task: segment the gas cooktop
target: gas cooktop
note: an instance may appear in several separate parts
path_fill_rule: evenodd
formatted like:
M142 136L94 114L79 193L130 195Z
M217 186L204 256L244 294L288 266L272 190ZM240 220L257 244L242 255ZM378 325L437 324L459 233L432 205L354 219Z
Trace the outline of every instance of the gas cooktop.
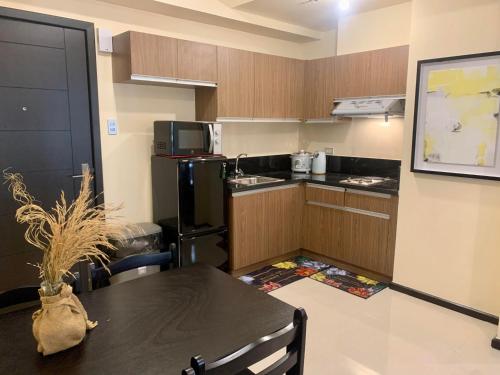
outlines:
M348 178L340 181L340 183L345 184L361 186L369 186L392 180L391 178L375 177L350 177Z

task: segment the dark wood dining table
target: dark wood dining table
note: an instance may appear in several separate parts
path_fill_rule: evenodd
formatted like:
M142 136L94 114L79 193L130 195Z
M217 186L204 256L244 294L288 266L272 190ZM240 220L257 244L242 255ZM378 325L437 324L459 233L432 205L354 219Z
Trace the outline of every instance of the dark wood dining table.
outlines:
M293 319L293 307L248 285L213 267L199 264L191 267L167 271L78 295L91 319L98 321L98 326L89 332L81 344L62 352L45 357L36 351L36 344L32 334L31 316L36 307L28 308L0 315L0 374L145 374L180 375L182 369L188 367L191 356L201 354L207 361L213 361L288 325Z

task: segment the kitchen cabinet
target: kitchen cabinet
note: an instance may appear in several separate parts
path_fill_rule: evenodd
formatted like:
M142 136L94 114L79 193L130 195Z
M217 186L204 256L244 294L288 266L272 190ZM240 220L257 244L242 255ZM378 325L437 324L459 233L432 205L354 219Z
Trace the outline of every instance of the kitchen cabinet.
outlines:
M370 52L370 67L371 73L368 82L368 91L370 96L383 95L405 95L406 91L409 45L376 50Z
M341 248L342 232L341 228L343 216L343 211L338 209L318 205L307 202L304 207L303 234L302 246L303 248L328 257L336 259L340 259Z
M334 94L336 99L341 98L370 96L368 78L373 74L377 74L376 72L372 72L370 66L371 53L369 52L363 52L336 56L335 61L334 74L336 78L335 81Z
M222 47L217 47L218 77L218 86L217 90L218 98L218 117L233 117L252 118L254 114L254 102L255 98L254 87L254 52Z
M306 119L325 119L329 118L333 107L333 103L335 96L335 57L329 57L326 58L305 61L304 105L304 115Z
M303 227L302 248L323 256L360 268L372 271L391 278L393 270L398 198L394 196L358 190L307 184L306 189Z
M388 246L389 218L381 218L361 213L345 211L342 218L342 235L341 244L342 252L338 259L357 266L386 275L391 274L388 266L389 262Z
M288 85L286 81L288 78L287 69L288 71L288 62L285 57L256 53L255 56L255 89L254 93L255 97L254 101L255 105L253 118L286 118L286 94Z
M408 46L401 46L389 48L337 56L335 58L335 98L362 97L366 96L389 95L404 95L406 92L406 82L408 59Z
M218 88L196 87L196 94L195 102L196 110L196 119L200 121L214 121L218 118L252 118L254 114L254 53L247 51L223 47L217 47L217 56Z
M304 69L304 62L300 60L271 55L257 53L255 56L255 85L254 98L255 96L254 118L303 119L303 114Z
M168 37L130 31L113 37L113 46L114 50L112 59L113 69L113 81L121 83L139 83L150 82L154 84L162 83L167 84L183 84L182 80L207 82L214 85L217 80L217 59L216 46L177 39Z
M213 82L217 82L217 47L213 45L183 40L178 40L178 54L177 52L178 60L178 72L177 77L182 79Z
M303 60L291 59L286 59L287 66L286 75L287 73L285 92L285 117L292 119L304 119L304 77L305 63Z
M334 99L383 95L405 95L409 46L402 46L304 61L290 58L223 47L132 31L113 36L113 81L123 83L142 83L176 85L190 85L196 87L196 120L213 121L217 119L241 119L321 120L330 118Z
M244 193L234 194L230 199L229 211L230 223L230 261L232 270L236 270L264 261L272 259L296 250L300 249L301 239L302 214L304 198L304 191L301 185L286 185L281 187L256 190Z
M113 37L113 47L114 49L112 61L113 69L113 78L114 82L131 82L134 75L173 78L177 77L177 39L149 34L132 31L129 31Z
M306 186L306 201L319 203L338 206L344 206L345 196L345 188L337 187L307 183Z

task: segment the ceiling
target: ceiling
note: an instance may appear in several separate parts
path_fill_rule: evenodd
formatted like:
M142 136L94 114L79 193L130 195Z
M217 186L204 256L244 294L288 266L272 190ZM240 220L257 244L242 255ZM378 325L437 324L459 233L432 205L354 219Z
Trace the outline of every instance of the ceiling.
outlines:
M251 13L321 31L325 31L330 30L336 27L337 21L340 17L352 14L364 12L403 3L410 0L349 0L349 10L340 10L339 5L339 0L231 0L222 0L220 1L233 8L244 12Z

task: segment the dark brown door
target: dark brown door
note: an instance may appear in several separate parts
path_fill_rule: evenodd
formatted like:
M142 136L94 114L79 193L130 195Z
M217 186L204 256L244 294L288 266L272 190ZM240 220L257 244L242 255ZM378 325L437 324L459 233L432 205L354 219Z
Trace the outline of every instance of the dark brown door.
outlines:
M93 168L94 164L89 96L86 35L84 31L0 17L0 171L8 168L23 175L28 189L45 208L52 207L62 189L70 201L78 191L80 180L74 176L81 174L83 163ZM0 183L0 292L24 285L35 285L39 283L38 270L27 264L38 262L41 258L41 251L27 244L24 239L25 227L16 223L14 216L17 207L5 185Z

